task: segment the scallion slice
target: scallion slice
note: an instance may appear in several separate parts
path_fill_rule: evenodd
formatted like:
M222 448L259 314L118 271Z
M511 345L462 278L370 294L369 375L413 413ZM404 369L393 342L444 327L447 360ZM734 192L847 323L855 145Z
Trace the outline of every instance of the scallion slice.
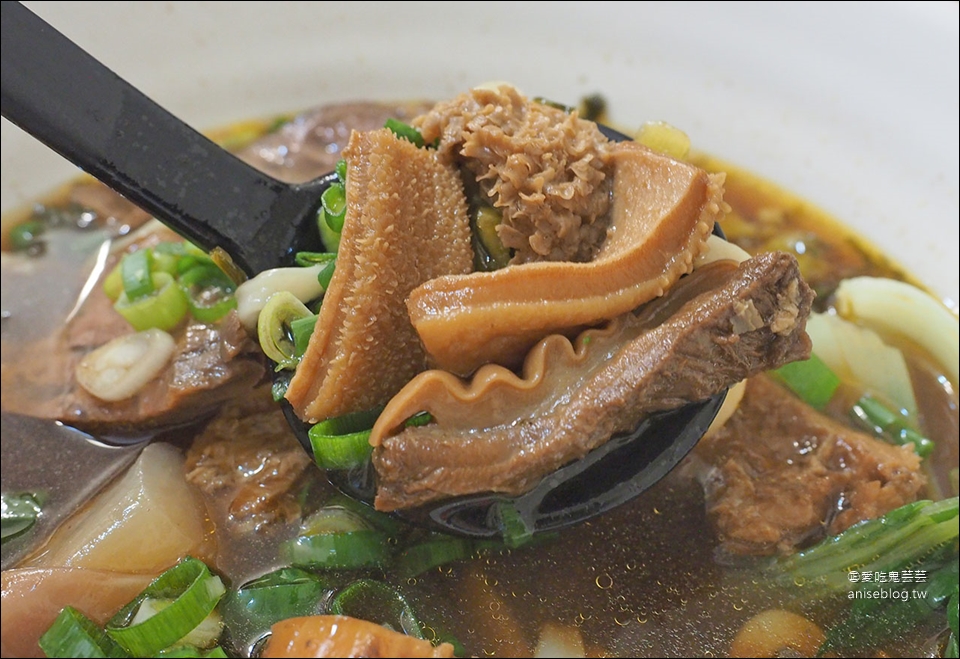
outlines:
M323 469L348 469L361 465L368 459L372 449L369 443L370 431L381 409L354 413L326 420L311 427L308 432L316 463Z
M331 603L331 610L333 614L349 616L373 622L420 639L424 638L421 623L412 608L400 592L386 583L369 579L361 579L340 590Z
M385 123L385 127L389 129L398 138L407 140L419 148L423 148L425 144L423 137L418 129L394 118L388 118Z
M342 533L328 533L298 537L284 544L283 552L293 566L332 569L357 569L383 566L389 557L387 538L384 533L370 529Z
M425 541L407 548L400 554L398 561L398 569L401 575L408 577L412 577L450 562L470 558L473 552L473 545L471 541L461 538L438 534L434 534Z
M293 338L295 354L298 358L303 356L306 351L311 336L315 328L318 317L317 315L311 315L306 317L296 319L290 322L290 328Z
M281 291L271 295L261 311L257 321L259 343L266 356L276 363L278 369L294 369L299 362L293 338L290 331L292 321L313 315L307 307L290 292Z
M307 267L318 264L328 263L332 261L336 258L336 253L332 252L297 252L295 255L295 263L300 266Z
M168 331L176 327L188 312L189 306L185 295L179 286L170 275L164 272L152 273L151 278L154 292L135 299L130 298L125 290L114 304L114 308L120 313L135 330L140 331L152 328Z
M334 273L335 271L336 261L330 261L318 274L318 281L325 291L328 289Z
M178 642L198 626L214 609L226 590L219 577L212 575L206 565L197 559L188 557L158 577L136 598L117 613L106 625L106 630L109 635L135 657L150 657ZM131 625L140 606L146 599L173 599L171 603L144 620Z
M155 288L151 275L153 258L151 249L141 249L124 256L120 264L121 275L124 293L129 300L134 301L153 292Z
M337 163L335 167L335 172L341 183L345 183L347 176L347 164L345 159L340 159Z
M182 274L179 279L179 283L186 297L190 312L197 320L207 323L214 323L225 315L231 310L237 308L237 302L233 293L236 288L232 280L215 265L211 263L196 265Z
M333 184L324 191L321 196L322 207L324 211L327 223L332 230L337 233L342 232L344 222L346 206L346 198L345 189L342 184Z
M823 409L833 396L840 384L840 379L816 354L812 354L808 360L791 362L771 372L802 400L817 409Z
M48 658L99 658L114 657L118 658L130 656L117 642L92 621L77 610L69 606L62 609L50 628L38 639L38 644Z

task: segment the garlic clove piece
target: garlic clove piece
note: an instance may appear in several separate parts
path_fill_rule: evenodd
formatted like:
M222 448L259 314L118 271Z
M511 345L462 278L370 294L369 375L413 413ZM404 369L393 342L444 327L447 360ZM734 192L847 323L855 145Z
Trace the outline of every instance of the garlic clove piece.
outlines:
M175 352L176 342L167 332L155 328L118 337L89 353L77 365L75 376L79 385L90 394L104 401L117 402L134 396L145 385L161 373Z

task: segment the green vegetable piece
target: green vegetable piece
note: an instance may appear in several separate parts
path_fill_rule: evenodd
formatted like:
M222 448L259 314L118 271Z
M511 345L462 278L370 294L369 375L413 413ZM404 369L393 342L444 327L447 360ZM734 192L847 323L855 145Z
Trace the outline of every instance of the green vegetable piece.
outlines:
M141 249L124 256L120 264L124 292L129 300L134 301L153 292L155 288L151 275L153 262L152 249Z
M123 316L132 327L138 331L154 328L168 331L176 327L187 314L189 306L186 296L176 281L166 272L158 272L151 275L154 292L132 300L124 290L114 304L114 309Z
M328 252L336 254L338 250L340 241L340 232L333 230L327 220L327 215L322 207L318 210L317 219L318 229L322 244Z
M346 203L345 187L341 184L333 184L326 189L321 196L321 202L325 217L326 222L330 229L338 234L342 232L345 217Z
M473 546L472 542L463 538L454 537L441 534L433 534L423 542L407 547L400 555L398 561L398 571L402 576L413 577L432 569L454 561L465 560L471 557L473 553Z
M315 460L320 467L326 469L347 469L362 465L369 458L372 448L369 443L370 432L381 410L377 409L349 414L324 421L315 425L308 431Z
M381 567L387 563L389 556L387 537L384 533L370 529L341 533L324 533L316 535L302 536L286 542L282 547L282 553L293 566L319 569L353 569Z
M841 381L824 362L813 353L808 360L791 362L771 372L802 400L816 409L823 409L833 396Z
M398 138L407 140L419 148L426 146L422 136L418 129L394 118L388 118L385 123L385 127L392 131Z
M341 590L331 602L331 613L350 616L379 624L393 630L402 632L420 639L424 638L421 623L412 608L400 592L386 583L369 579L363 579L354 582Z
M103 658L110 657L121 658L130 656L120 645L92 621L77 610L69 606L62 609L50 628L39 638L38 644L48 658Z
M335 271L336 261L331 261L317 274L318 282L323 288L325 292L328 289L334 273Z
M46 226L41 220L29 220L13 227L8 235L12 251L26 251L35 245L46 230Z
M276 363L279 370L296 368L299 359L290 330L291 323L296 320L309 317L313 315L310 311L298 298L288 291L282 291L272 294L258 316L257 328L258 338L261 348L267 357Z
M529 542L533 537L533 531L527 524L513 503L506 501L502 501L497 503L497 513L499 517L501 534L506 545L511 548L515 548L523 545Z
M286 567L262 576L226 593L219 606L229 628L241 628L258 637L268 631L274 623L288 618L312 615L320 613L320 602L330 590L329 584L319 575L295 567Z
M185 295L191 315L199 321L206 323L213 323L219 320L231 310L237 308L237 302L234 294L236 287L233 281L218 267L212 263L206 264L197 264L182 274L179 279L179 284Z
M309 267L314 265L328 263L336 259L336 254L332 252L299 252L295 254L295 262L298 266L305 267Z
M341 183L346 183L347 173L347 164L345 159L340 159L337 163L335 167L335 173L339 179Z
M41 497L33 493L25 492L21 493L3 493L0 499L0 534L4 543L9 539L15 538L25 532L33 526L41 512Z
M912 444L916 453L923 458L928 457L933 451L935 447L935 442L923 436L915 429L909 426L906 417L893 411L877 399L866 394L858 400L851 410L853 416L867 428L879 436L895 444L900 445Z
M490 271L499 269L508 265L512 255L510 250L504 246L497 232L497 227L502 223L502 216L499 211L489 206L481 206L477 211L473 223L473 239L476 265L478 270Z
M122 608L106 625L106 632L118 643L135 657L150 657L176 643L202 623L215 608L225 591L220 578L212 575L206 565L197 559L188 557L159 576L131 602ZM154 615L134 624L133 621L139 608L147 599L171 599L171 603L158 611Z
M315 328L318 317L316 314L291 321L290 326L291 332L293 336L295 354L298 358L302 357L306 350L311 336Z

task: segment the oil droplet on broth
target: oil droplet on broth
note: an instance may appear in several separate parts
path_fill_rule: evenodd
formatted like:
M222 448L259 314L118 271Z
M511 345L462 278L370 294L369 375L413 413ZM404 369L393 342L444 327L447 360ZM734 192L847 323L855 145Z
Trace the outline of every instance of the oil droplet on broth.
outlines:
M602 590L610 589L613 585L613 579L606 573L596 577L595 581L596 585Z

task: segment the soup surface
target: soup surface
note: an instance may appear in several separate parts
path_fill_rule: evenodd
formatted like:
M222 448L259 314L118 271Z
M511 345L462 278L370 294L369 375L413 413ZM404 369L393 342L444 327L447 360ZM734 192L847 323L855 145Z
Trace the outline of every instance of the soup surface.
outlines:
M3 223L3 492L48 489L48 500L37 526L4 545L3 655L37 651L33 638L21 643L16 606L33 606L26 597L13 604L15 568L57 567L58 535L46 546L34 547L30 535L46 531L84 501L111 474L121 472L135 458L145 436L173 446L186 457L181 471L199 496L204 539L192 549L233 588L289 564L283 547L299 533L301 520L326 505L336 493L291 436L261 371L243 370L213 395L193 400L184 414L161 415L145 429L123 418L95 415L64 393L79 350L87 349L76 324L116 321L89 311L114 251L149 218L94 182L82 179ZM812 628L827 632L846 617L853 585L838 596L821 597L799 579L777 577L769 570L775 558L732 552L711 511L705 487L718 468L702 446L658 485L634 501L600 517L518 547L473 545L468 555L422 571L404 570L398 560L381 567L330 572L332 591L363 577L385 582L402 594L421 620L427 639L456 639L468 656L531 656L548 638L561 637L587 656L720 656L738 652L736 641L757 615L784 610L801 617ZM807 203L746 172L700 153L689 158L708 171L727 171L725 199L733 209L722 225L728 239L752 254L780 249L796 256L805 279L817 291L816 310L830 312L838 283L851 277L870 276L910 281L910 276L849 231ZM250 122L215 135L245 159L280 179L304 181L333 169L351 129L374 129L392 115L406 120L430 106L416 104L331 106L276 121ZM939 499L956 496L958 452L957 393L929 353L899 336L883 337L905 354L917 401L920 429L937 447L923 462L921 498ZM881 638L865 638L842 652L860 655L929 655L946 643L946 617L939 608ZM101 440L137 448L115 451L98 471L50 448L60 441L84 442L66 428L40 418L74 420ZM229 654L248 655L266 630L226 613L222 645ZM66 472L87 485L75 498L57 501L54 487L23 475ZM843 425L850 425L849 399L829 405L824 412ZM121 573L151 573L133 559L110 568ZM404 529L398 534L404 547L426 538L423 531ZM802 548L824 538L826 521L796 545ZM117 555L133 555L146 549L137 541ZM783 646L804 655L819 644ZM30 450L39 435L44 435L42 451ZM71 604L64 595L55 606Z

